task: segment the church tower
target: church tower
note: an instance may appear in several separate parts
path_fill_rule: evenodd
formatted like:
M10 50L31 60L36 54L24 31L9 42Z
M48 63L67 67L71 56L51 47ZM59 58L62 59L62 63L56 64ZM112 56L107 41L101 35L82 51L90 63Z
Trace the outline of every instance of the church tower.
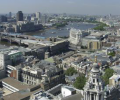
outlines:
M100 74L99 67L97 63L95 63L94 62L93 67L90 74L88 81L87 83L86 81L86 84L84 88L84 100L104 100L104 93L103 86L103 82L100 76Z

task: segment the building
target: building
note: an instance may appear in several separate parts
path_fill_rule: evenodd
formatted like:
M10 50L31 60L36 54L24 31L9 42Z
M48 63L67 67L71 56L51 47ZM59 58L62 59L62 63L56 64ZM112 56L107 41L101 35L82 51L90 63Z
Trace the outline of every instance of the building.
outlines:
M40 91L35 93L31 95L30 100L83 100L83 95L82 97L83 91L81 90L79 90L71 86L69 86L62 84L60 84L56 86L44 92L45 91Z
M63 70L58 68L53 64L45 61L43 61L36 63L37 64L33 64L30 68L30 66L27 66L23 68L22 69L22 81L27 84L36 85L40 84L42 89L47 90L59 84L64 83L65 83L65 76Z
M103 62L107 62L108 65L113 64L111 63L115 61L114 60L112 56L109 56L104 53L92 53L94 54L90 54L89 57L89 61L90 61L94 62L94 58L97 57L97 61L98 63Z
M52 45L49 45L49 50L48 51L50 52L50 56L51 56L58 54L62 54L60 53L65 52L69 50L68 48L69 46L69 42L66 40L59 40L61 41L53 42Z
M51 94L47 93L45 93L45 92L41 90L42 91L39 91L31 95L30 100L55 100L53 96Z
M0 52L0 72L1 76L0 74L0 79L5 77L9 75L7 74L11 72L7 70L7 65L16 65L20 63L21 61L22 63L23 56L21 52L19 51L14 50L10 51L9 52L8 48L6 52L4 48L4 50Z
M27 17L26 15L25 21L26 21L30 22L31 20L31 16L29 14Z
M11 64L11 61L8 55L9 54L4 53L0 53L0 68L2 69L6 67L4 66L8 66L6 65Z
M34 24L34 22L27 22L21 21L23 22L20 21L18 22L17 23L17 24L15 28L16 32L29 32L38 31L42 29L44 27L40 24Z
M90 34L88 33L90 32L84 31L83 31L76 29L72 29L70 30L69 41L70 43L76 45L81 45L82 41L82 38Z
M20 80L21 78L21 68L17 68L15 65L15 67L10 65L7 65L6 69L6 73L7 75L5 76L11 77L15 79Z
M88 40L88 44L87 48L90 50L97 50L101 49L102 45L101 47L101 42L98 40L90 40L89 42Z
M0 51L0 64L1 68L3 68L7 66L8 65L15 65L19 64L22 60L23 55L21 54L23 53L17 50L9 50L11 51L7 50L6 51L4 50L2 51Z
M7 22L7 17L2 15L1 17L0 15L0 22Z
M113 86L120 85L120 75L114 74L113 76L109 78L109 85Z
M10 19L12 16L12 12L9 12L9 15L8 15Z
M30 95L34 94L35 92L40 91L40 86L37 85L35 86L25 84L13 78L9 78L11 77L0 80L0 89L2 89L3 95L2 100L29 100L30 99Z
M41 20L41 13L40 12L36 12L36 18L39 20Z
M16 20L19 21L23 21L24 19L23 20L23 15L22 11L18 11L17 15L16 16Z
M77 45L80 44L82 36L81 38L81 31L79 30L72 29L71 28L70 33L69 39L70 43Z
M104 96L104 100L120 100L120 94L119 96L120 92L120 86L115 86L117 87L111 86L107 86L105 87Z
M41 21L43 25L47 23L48 22L48 18L47 15L42 15L41 20Z
M103 82L100 75L99 67L97 63L95 63L94 62L93 67L91 71L90 76L85 86L84 87L84 100L104 100L104 91Z
M70 87L71 86L64 86L61 88L62 96L65 97L76 94L76 90L75 89Z
M89 72L90 68L91 68L90 63L91 65L91 62L87 62L81 61L81 63L79 62L72 62L71 64L72 68L73 66L75 70L79 73L87 74L85 73Z
M97 50L102 48L102 46L105 46L105 43L103 42L107 40L107 37L112 33L108 31L109 32L104 31L100 32L96 32L91 30L90 33L90 35L83 38L82 41L82 46L85 46L89 49L93 50ZM103 39L104 41L102 41ZM108 44L108 43L107 42L107 44Z
M120 100L120 94L119 96L120 92L120 75L115 73L114 73L112 77L109 78L109 83L106 87L105 85L104 92L104 100Z

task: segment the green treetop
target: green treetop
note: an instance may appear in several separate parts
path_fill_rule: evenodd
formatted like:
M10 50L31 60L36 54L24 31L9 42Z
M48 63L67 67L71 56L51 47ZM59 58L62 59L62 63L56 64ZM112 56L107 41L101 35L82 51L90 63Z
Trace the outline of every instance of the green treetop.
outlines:
M75 88L79 89L83 89L84 86L86 82L86 77L83 75L79 75L81 76L77 77L73 85L74 85Z
M72 67L70 67L70 68L66 70L65 74L69 76L71 76L76 73L78 72Z
M114 70L109 68L105 70L105 73L102 77L102 78L107 86L108 83L109 85L109 79L112 75L113 77Z

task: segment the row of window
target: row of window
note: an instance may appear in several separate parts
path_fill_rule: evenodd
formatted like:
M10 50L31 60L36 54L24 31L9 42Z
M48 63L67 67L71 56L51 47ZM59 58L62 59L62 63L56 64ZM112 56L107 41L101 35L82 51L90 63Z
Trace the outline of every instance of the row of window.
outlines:
M96 79L96 82L99 82L99 79ZM95 83L95 79L93 79L93 83Z
M24 78L24 82L28 84L36 85L36 83L32 81L25 79Z

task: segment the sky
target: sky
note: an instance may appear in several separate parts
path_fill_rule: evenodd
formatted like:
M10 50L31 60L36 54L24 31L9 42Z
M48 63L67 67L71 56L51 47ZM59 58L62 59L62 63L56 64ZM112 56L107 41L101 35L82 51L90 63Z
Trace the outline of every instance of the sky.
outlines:
M18 11L23 11L23 13L32 13L36 12L49 13L63 13L76 14L80 14L84 15L82 14L95 15L105 15L109 14L120 15L120 0L0 0L0 14L5 13L11 12L16 13Z

